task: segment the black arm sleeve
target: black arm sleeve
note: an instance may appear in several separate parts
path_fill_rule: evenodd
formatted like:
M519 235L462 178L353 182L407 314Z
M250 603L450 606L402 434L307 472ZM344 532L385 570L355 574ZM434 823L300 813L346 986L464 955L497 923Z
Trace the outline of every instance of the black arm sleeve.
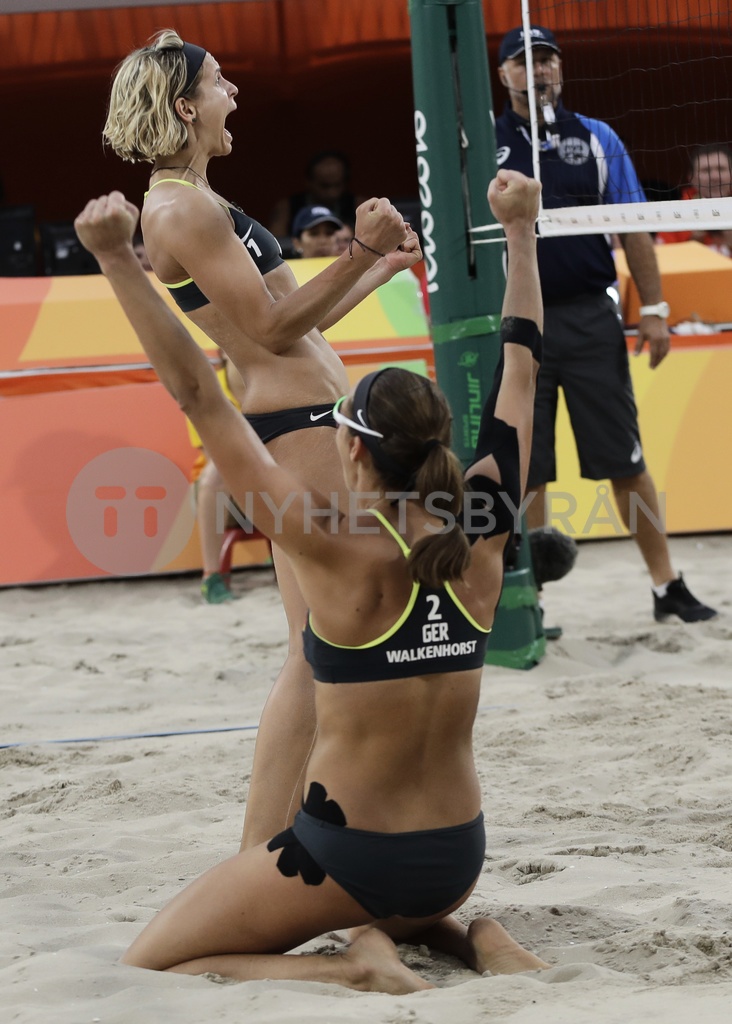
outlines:
M466 484L463 512L463 528L471 545L479 539L518 531L521 525L514 520L521 499L519 447L517 430L494 416L503 375L504 363L503 343L520 344L529 349L536 360L541 363L542 340L536 322L524 318L508 317L501 321L501 338L502 348L491 391L483 408L474 457L470 467L491 454L495 460L500 476L500 483L483 475L473 475Z

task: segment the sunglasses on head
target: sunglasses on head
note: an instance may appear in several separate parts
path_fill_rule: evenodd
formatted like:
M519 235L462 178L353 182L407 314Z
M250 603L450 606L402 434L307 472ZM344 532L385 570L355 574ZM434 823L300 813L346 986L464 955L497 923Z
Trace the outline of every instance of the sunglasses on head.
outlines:
M358 422L348 417L340 411L342 404L349 396L345 394L335 402L332 413L334 419L338 424L348 426L360 433L383 439L384 437L383 433L375 430L362 422ZM359 409L356 415L360 417L364 414Z

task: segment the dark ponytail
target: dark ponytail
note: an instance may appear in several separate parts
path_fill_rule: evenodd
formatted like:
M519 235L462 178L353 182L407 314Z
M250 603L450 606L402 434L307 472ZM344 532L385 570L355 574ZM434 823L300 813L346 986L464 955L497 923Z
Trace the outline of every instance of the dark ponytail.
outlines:
M443 443L431 451L415 475L413 490L418 491L428 511L437 513L445 522L440 532L420 538L413 546L408 561L412 578L430 588L436 588L448 581L460 579L470 564L470 546L459 519L463 503L463 467L454 452Z
M361 435L370 451L387 490L402 493L418 492L420 500L430 514L442 519L443 527L420 538L413 546L408 561L412 579L428 587L437 589L447 581L460 579L470 564L470 548L459 519L463 501L463 470L460 462L451 449L451 413L445 396L430 380L409 371L394 367L370 376L356 390L353 401L358 419L384 436L377 440L369 434Z

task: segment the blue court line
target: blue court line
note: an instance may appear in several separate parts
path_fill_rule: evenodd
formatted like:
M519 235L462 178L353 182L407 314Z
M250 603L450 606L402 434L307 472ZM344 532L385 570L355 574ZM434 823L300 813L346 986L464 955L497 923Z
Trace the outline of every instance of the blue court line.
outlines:
M228 727L224 726L205 729L173 730L101 736L25 741L9 743L0 743L0 750L31 746L53 744L83 744L149 738L163 738L177 736L185 736L258 730L258 723L252 725L234 726ZM477 712L483 712L491 710L518 710L518 705L489 705L479 707Z
M175 730L101 736L74 738L54 739L5 743L0 744L0 750L4 749L49 744L74 744L104 742L148 738L163 738L167 737L252 730L258 729L258 724L228 727L217 727L205 729Z

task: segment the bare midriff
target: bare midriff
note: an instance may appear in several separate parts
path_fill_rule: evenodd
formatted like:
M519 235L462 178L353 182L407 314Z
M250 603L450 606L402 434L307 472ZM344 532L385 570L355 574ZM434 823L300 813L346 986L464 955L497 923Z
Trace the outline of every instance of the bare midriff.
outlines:
M245 385L243 411L253 414L334 402L348 390L348 380L341 360L319 330L313 329L282 353L272 353L247 334L244 325L240 328L231 323L215 306L209 304L189 313L189 318L208 335L215 344L225 351L241 375ZM270 294L276 300L296 289L289 267L281 266L269 272L264 279Z
M311 782L319 782L341 807L349 827L371 831L394 832L416 831L455 826L474 820L480 810L481 794L472 751L472 729L479 696L481 671L477 669L464 672L376 682L336 684L316 683L317 740L308 765L305 794Z

